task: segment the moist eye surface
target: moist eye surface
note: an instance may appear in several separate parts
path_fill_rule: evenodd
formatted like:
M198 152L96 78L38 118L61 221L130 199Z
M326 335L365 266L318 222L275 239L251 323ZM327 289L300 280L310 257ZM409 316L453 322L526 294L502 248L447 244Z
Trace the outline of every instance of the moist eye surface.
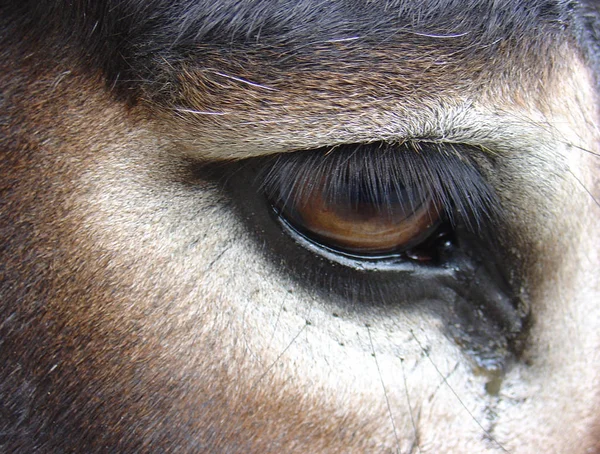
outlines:
M439 224L439 212L431 200L426 200L412 212L407 212L405 204L398 200L391 202L388 210L380 210L378 206L368 202L355 205L326 202L320 194L311 193L306 202L290 207L281 207L277 214L287 221L297 230L313 240L340 252L368 257L403 252L411 246L421 244Z

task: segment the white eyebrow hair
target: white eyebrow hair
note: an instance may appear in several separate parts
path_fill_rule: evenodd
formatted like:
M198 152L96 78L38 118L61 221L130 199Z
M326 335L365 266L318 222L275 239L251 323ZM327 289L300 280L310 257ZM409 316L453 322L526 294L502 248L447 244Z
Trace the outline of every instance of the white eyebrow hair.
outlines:
M451 105L443 104L425 109L403 107L396 110L367 109L359 112L328 112L319 116L277 115L249 118L235 111L197 111L185 108L177 109L178 118L183 117L196 133L191 135L179 134L166 131L185 151L190 157L202 160L223 160L240 159L352 143L367 143L379 141L391 143L401 143L408 140L416 140L434 142L460 143L505 152L530 148L535 143L552 140L555 134L554 127L543 115L507 107L493 109L468 101Z

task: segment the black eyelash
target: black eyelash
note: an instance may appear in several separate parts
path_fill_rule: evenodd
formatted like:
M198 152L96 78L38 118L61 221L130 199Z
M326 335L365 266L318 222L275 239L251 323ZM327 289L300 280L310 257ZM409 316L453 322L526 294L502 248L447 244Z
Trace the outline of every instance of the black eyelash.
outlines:
M345 145L332 148L324 148L311 151L282 154L272 157L258 176L262 189L271 202L279 206L292 206L307 198L317 186L325 190L323 195L329 203L353 203L359 197L376 204L384 204L392 193L404 193L413 207L421 204L424 198L430 197L452 225L462 222L468 230L479 232L484 224L500 219L501 207L498 197L470 157L475 151L472 147L456 144L411 141L403 144L378 143Z

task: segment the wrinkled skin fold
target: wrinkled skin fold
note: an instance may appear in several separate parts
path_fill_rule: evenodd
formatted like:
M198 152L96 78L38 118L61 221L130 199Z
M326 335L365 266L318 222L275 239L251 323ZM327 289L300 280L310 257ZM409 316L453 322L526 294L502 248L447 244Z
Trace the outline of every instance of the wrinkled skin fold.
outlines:
M600 156L598 121L600 78L600 8L592 1L535 0L397 1L337 0L251 1L86 0L1 2L0 7L0 154L0 448L1 452L464 453L600 453L600 304ZM343 160L320 161L314 150L337 150L352 145L378 182L404 178L401 161L374 159L379 147L419 154L420 176L439 168L441 201L453 209L488 189L499 209L476 229L461 208L452 225L452 243L428 263L408 257L363 260L311 242L279 219L264 188L334 175ZM433 166L434 153L446 153L454 164Z

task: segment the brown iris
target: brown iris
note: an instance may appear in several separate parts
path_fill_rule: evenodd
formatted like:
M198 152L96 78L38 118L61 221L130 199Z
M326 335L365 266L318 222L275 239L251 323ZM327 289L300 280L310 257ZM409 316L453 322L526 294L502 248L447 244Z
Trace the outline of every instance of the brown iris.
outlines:
M280 214L299 231L325 246L345 252L362 255L378 255L404 251L424 241L438 225L440 216L438 207L428 195L404 188L398 189L371 187L350 184L345 188L337 188L338 195L332 196L326 180L319 185L313 186L310 191L299 191L293 203L285 207L279 207Z

